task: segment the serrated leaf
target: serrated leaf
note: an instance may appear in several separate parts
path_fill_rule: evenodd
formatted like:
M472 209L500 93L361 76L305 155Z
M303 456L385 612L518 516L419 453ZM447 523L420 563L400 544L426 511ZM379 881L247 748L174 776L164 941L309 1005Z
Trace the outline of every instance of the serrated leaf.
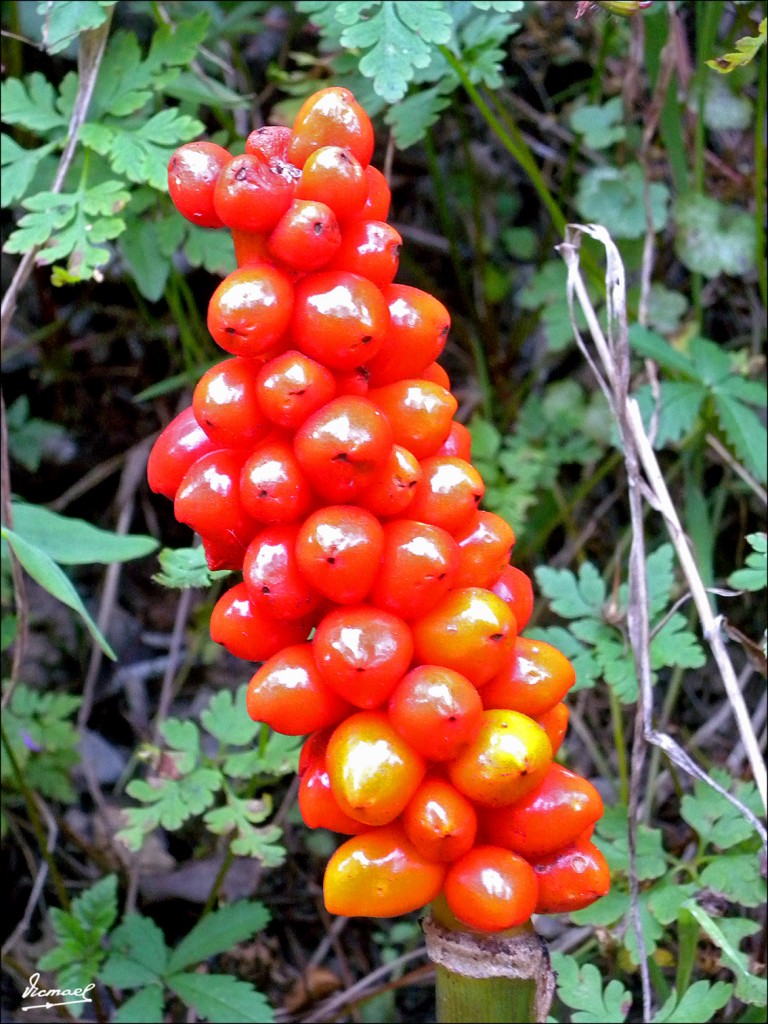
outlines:
M23 80L16 78L7 78L0 87L0 105L2 109L2 121L8 124L20 125L40 136L47 134L56 128L66 129L69 117L57 107L55 89L42 73L34 72Z
M66 565L107 564L143 557L156 550L158 544L152 537L135 535L120 535L100 529L83 520L64 516L33 504L14 502L12 506L15 532L44 552L57 563Z
M437 122L443 110L450 105L451 99L443 85L439 84L431 88L421 88L411 94L389 108L384 120L392 129L393 135L398 148L404 150L421 141L429 128Z
M695 781L693 793L684 794L681 803L681 814L685 821L695 829L704 841L723 850L727 849L755 835L752 825L733 804L703 781ZM712 777L757 815L762 814L762 804L754 783L738 782L734 783L725 771L713 770Z
M603 223L615 238L640 239L646 232L646 216L643 198L644 191L642 167L633 163L621 168L610 165L590 169L581 177L575 199L575 204L581 216L588 220ZM653 231L663 230L668 220L669 189L663 183L653 182L648 187Z
M247 941L266 927L270 920L270 913L262 903L257 901L243 900L220 908L202 918L171 953L168 968L168 972L175 973L227 951L237 943Z
M144 803L145 807L128 809L125 813L128 821L128 828L119 834L127 839L129 834L134 840L137 826L146 834L159 826L171 831L177 830L191 817L201 814L209 808L222 785L221 773L213 769L197 768L180 780L165 780L163 784L153 786L142 780L134 780L125 788L128 795Z
M613 871L628 875L629 867L629 852L627 828L627 808L622 804L607 809L599 824L594 842L601 849ZM636 859L638 878L643 881L658 878L664 875L667 866L664 851L661 831L644 825L638 825L636 834L637 840Z
M160 551L158 557L162 571L152 576L153 580L163 586L181 589L195 587L208 588L218 579L222 579L230 575L229 570L212 571L208 568L203 547L196 547L172 549L165 548Z
M749 213L736 207L726 206L712 197L690 192L678 198L674 213L676 228L674 237L675 253L689 270L700 273L711 279L722 273L738 276L744 275L755 263L756 254L755 221Z
M58 987L81 987L93 978L105 956L103 939L117 917L117 877L109 874L72 901L71 912L55 908L50 911L50 919L58 941L55 946L40 958L37 966L42 970L57 970ZM74 984L68 985L70 979Z
M742 37L735 42L736 50L720 57L705 61L707 65L722 74L730 73L737 68L749 64L766 41L768 19L763 18L755 35Z
M680 910L684 903L698 891L699 886L694 883L684 883L674 880L669 883L656 886L648 893L648 905L655 918L663 925L669 925L678 919Z
M596 567L588 562L581 566L577 577L568 569L557 570L543 565L535 569L535 576L541 592L550 602L555 612L565 618L574 619L586 616L602 617L602 608L606 596L605 585Z
M675 580L674 570L675 564L675 554L673 546L668 543L663 543L646 558L646 570L649 606L649 614L652 620L662 613L668 605L672 592Z
M26 395L20 395L7 410L8 436L8 444L11 458L33 473L37 472L44 458L57 442L64 442L67 437L67 431L58 424L34 417L29 416L29 402Z
M700 885L724 896L732 902L748 907L757 907L765 901L765 882L761 876L759 860L757 854L722 854L715 860L705 866L699 878Z
M235 269L236 262L231 232L212 229L205 229L189 224L187 228L187 237L184 247L184 254L192 267L202 267L210 273L219 276L225 276Z
M208 706L200 715L200 720L205 729L225 746L244 746L251 743L260 731L261 724L250 719L246 712L245 697L247 686L241 686L236 694L223 690L213 696Z
M610 981L604 990L600 973L595 965L590 963L580 966L574 957L555 952L552 956L552 965L557 974L558 987L557 993L562 1002L575 1011L571 1016L572 1024L621 1024L626 1018L632 1003L631 993L617 980Z
M47 591L81 617L88 630L101 649L111 660L116 661L117 657L109 644L88 612L83 602L72 583L59 566L44 551L29 543L23 537L2 526L0 534L11 546L19 561L28 574Z
M214 808L205 815L204 820L206 827L216 835L232 835L230 846L235 855L254 857L267 867L277 867L285 861L286 851L280 843L283 831L276 825L256 827L271 811L271 802L267 800L241 799L228 792L226 805Z
M111 936L110 953L100 973L100 977L106 984L124 988L132 988L159 982L164 974L168 961L168 951L162 931L154 921L143 915L135 913L127 916Z
M688 377L696 378L693 362L683 353L674 348L671 343L659 334L635 322L629 327L629 341L634 352L647 358L653 359L663 368L671 372L676 372Z
M606 895L584 909L571 913L570 920L579 925L588 924L600 927L616 925L627 913L629 909L629 895L615 884Z
M164 998L164 992L161 985L151 984L140 990L122 1003L112 1016L112 1024L162 1024L163 1020Z
M653 670L675 665L686 668L700 668L706 663L706 656L698 639L690 629L686 618L682 614L676 613L667 620L658 632L654 633L650 644L651 664Z
M10 207L25 195L42 160L56 148L56 143L52 142L33 149L26 149L18 145L12 137L4 133L0 137L0 164L2 164L2 173L0 177L0 191L3 208Z
M658 450L670 443L676 443L699 425L699 412L708 392L700 383L688 381L662 381L659 388L659 405L656 409L656 398L650 386L644 386L636 395L646 429L649 429L656 413L656 431L654 439L654 447Z
M158 301L163 295L170 271L170 262L161 245L156 222L137 220L131 220L119 240L119 248L129 267L133 278L142 296L152 303Z
M767 449L768 433L760 418L750 409L737 400L722 393L715 393L715 406L719 421L726 436L737 456L754 475L763 483L768 479L768 453Z
M173 108L168 108L160 111L134 129L119 123L111 125L90 122L83 125L80 131L80 138L84 145L107 157L114 171L137 183L146 183L160 191L167 191L167 164L177 145L189 141L204 131L204 125L200 121Z
M37 5L37 12L44 19L42 39L44 48L51 54L60 52L68 48L76 39L80 33L97 28L104 23L108 16L108 9L116 5L117 0L61 0L53 3L44 0Z
M724 982L711 983L701 980L693 983L678 999L677 993L672 993L653 1018L654 1024L704 1024L712 1019L718 1010L725 1006L729 1000L733 991L733 986Z
M251 778L258 773L277 778L297 771L299 755L304 738L284 735L271 731L263 752L256 748L227 754L223 767L226 774L233 778Z
M264 996L249 984L230 975L205 975L184 973L170 976L167 980L168 986L188 1005L213 1024L272 1024L274 1017L272 1009Z
M768 586L768 558L766 552L768 537L765 533L752 533L746 537L753 550L746 558L745 567L734 572L728 578L729 585L736 588L751 591L756 591L764 589Z

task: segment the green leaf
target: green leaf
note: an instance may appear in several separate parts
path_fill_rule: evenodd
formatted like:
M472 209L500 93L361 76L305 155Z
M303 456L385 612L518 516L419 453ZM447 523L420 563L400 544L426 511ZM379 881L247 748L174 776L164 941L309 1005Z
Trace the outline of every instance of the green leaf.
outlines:
M712 1019L718 1010L725 1006L729 1000L733 991L733 986L724 982L711 983L701 980L691 985L679 999L677 994L673 992L653 1018L654 1024L704 1024Z
M111 936L109 956L100 973L100 977L106 984L124 988L133 988L159 982L165 972L168 961L168 951L162 931L150 918L136 913L127 916Z
M202 918L172 952L168 965L168 973L176 973L225 952L238 943L246 941L264 929L270 921L270 913L262 903L257 901L242 900L222 907Z
M720 77L708 76L704 101L704 120L707 128L717 131L735 131L748 129L754 120L753 105L747 96L737 94L731 86L731 82Z
M55 89L41 72L35 72L23 79L7 78L0 87L0 102L3 122L12 125L19 125L41 136L46 135L56 128L66 129L69 116L58 107Z
M595 841L605 856L613 872L629 875L629 853L627 827L627 807L622 804L607 808L598 826ZM650 880L661 877L666 871L666 857L664 852L661 831L640 824L637 829L637 844L636 859L638 878L642 881Z
M570 570L565 569L559 570L544 566L538 567L535 571L536 579L543 595L547 597L556 613L564 618L573 619L585 616L595 616L602 619L602 609L606 596L605 585L597 569L592 563L586 562L579 569L578 579Z
M45 49L52 54L66 49L77 37L80 33L97 28L104 23L108 15L108 8L114 7L117 0L59 0L52 3L44 1L37 4L37 13L44 18L42 39Z
M105 955L103 939L117 918L117 877L109 874L72 901L70 912L55 908L50 911L51 923L58 943L40 958L37 966L42 970L57 970L57 987L65 988L81 987L89 983L97 973Z
M152 537L135 535L120 535L100 529L83 520L64 516L37 505L15 502L12 505L15 532L47 554L52 559L60 564L75 565L121 562L146 556L156 550L158 544Z
M632 1004L632 994L617 980L610 981L604 990L600 973L594 964L588 963L580 967L575 958L556 952L552 954L552 965L557 974L558 987L557 994L561 1001L576 1012L571 1015L572 1024L623 1024Z
M3 207L10 207L25 195L43 158L56 149L56 143L52 142L34 149L26 149L18 145L11 136L3 133L0 137L0 162L2 169L0 180Z
M230 273L236 266L233 241L230 231L221 231L214 229L205 229L189 224L187 228L187 238L184 248L184 254L192 267L202 267L210 273L222 277Z
M645 426L649 430L655 412L657 413L654 446L657 450L670 443L676 443L698 426L701 407L707 395L706 389L700 383L687 381L662 381L659 388L659 408L655 408L656 399L650 386L644 386L637 395Z
M652 359L669 372L679 373L687 377L696 377L693 363L686 355L675 348L661 335L636 323L629 327L629 340L633 351L646 358Z
M240 752L230 753L225 759L223 767L226 774L233 778L251 778L257 774L264 774L276 778L296 772L298 768L298 760L303 741L302 737L287 736L271 731L263 752L256 748L250 749Z
M170 271L170 261L161 246L157 223L151 221L137 220L129 221L127 228L119 238L119 248L130 268L131 273L142 296L152 303L158 301L163 295ZM183 225L179 224L179 228L183 230ZM179 222L181 218L173 218Z
M63 442L67 436L65 429L58 424L30 416L29 401L26 395L20 395L7 410L8 441L11 457L31 472L37 472L49 448L53 448L57 442Z
M689 304L686 296L680 292L669 289L659 282L652 284L648 299L648 323L652 329L666 336L679 330L682 319L688 310Z
M746 558L745 567L734 572L728 578L728 584L734 588L751 591L756 591L764 589L768 586L768 560L767 553L768 536L764 533L751 533L746 538L753 550Z
M674 214L676 229L674 240L676 254L689 270L701 273L710 279L724 273L741 277L755 265L756 245L754 218L744 210L723 205L714 198L689 192L677 199Z
M732 803L722 796L703 781L695 781L693 793L684 794L681 803L681 815L704 841L722 850L728 849L748 839L755 834L751 824ZM728 790L758 816L762 814L762 806L755 784L741 781L733 782L725 771L715 769L712 773L713 778Z
M261 729L261 724L250 719L246 712L245 697L247 686L241 686L235 695L224 689L213 696L208 706L200 715L200 720L205 729L225 746L243 746L251 744Z
M271 800L242 799L227 791L226 805L209 810L204 817L205 826L214 834L232 836L230 844L232 852L239 856L255 857L266 867L277 867L285 861L286 850L280 843L282 836L281 827L274 825L255 827L271 813Z
M757 907L765 901L765 882L761 876L758 856L754 852L746 854L723 854L705 866L699 877L700 885L724 896L732 902L748 907Z
M719 421L726 436L737 456L754 475L763 483L768 479L768 454L766 447L768 440L768 432L759 417L750 409L737 400L722 393L715 393L715 406Z
M113 1024L163 1024L164 994L162 985L150 984L137 992L123 1003L115 1012L112 1017Z
M160 111L134 129L120 124L109 125L91 122L84 124L80 131L80 138L84 145L107 157L115 173L123 175L133 182L146 183L160 191L167 191L167 167L169 159L178 144L189 141L205 131L202 122L173 108L167 108Z
M695 900L689 900L684 906L699 923L705 933L720 949L723 962L734 974L736 983L734 993L741 1001L762 1006L766 1004L765 980L758 977L750 972L748 956L739 950L738 945L745 936L752 934L759 926L756 922L740 919L720 919L716 922Z
M420 88L389 108L385 117L386 123L391 127L395 141L399 149L404 150L422 140L428 129L437 122L441 113L451 102L450 96L446 94L446 86L440 83L429 89Z
M667 619L661 629L654 633L650 644L651 668L658 669L674 665L686 668L699 668L706 664L706 656L698 639L688 626L688 621L682 614L676 613Z
M168 986L188 1005L194 1008L198 1014L214 1024L272 1024L274 1017L272 1009L264 996L249 984L230 975L205 975L184 973L173 975L167 979Z
M694 883L681 883L676 880L671 880L669 884L663 884L656 886L649 892L648 899L649 910L662 925L669 925L677 920L682 906L690 898L699 890L699 886Z
M582 135L587 146L597 150L608 148L626 137L626 130L623 124L624 115L622 98L617 95L602 105L586 104L575 109L570 116L570 123L574 131Z
M211 571L208 567L202 546L174 549L165 548L160 551L158 557L162 571L152 576L153 580L163 586L182 589L193 587L208 588L217 580L230 576L229 570Z
M615 238L635 239L643 237L646 230L646 216L643 198L644 191L642 167L633 163L620 168L610 165L590 169L581 177L575 199L576 206L581 216L588 220L604 224ZM661 231L666 226L668 215L669 190L665 184L654 182L648 187L653 231Z
M109 644L88 612L74 586L64 572L44 551L29 543L15 532L2 527L0 534L11 546L24 569L31 577L53 596L80 615L89 631L103 652L111 659L116 661L117 657Z
M71 803L77 798L71 779L72 769L79 759L77 748L79 737L71 719L80 706L81 698L53 691L39 692L19 683L14 690L10 704L4 712L7 739L28 784L44 796L66 803ZM19 783L4 744L0 748L0 777L5 788L17 790Z
M707 65L722 74L727 74L739 67L745 66L751 62L759 50L766 42L766 28L768 20L764 18L761 22L755 35L743 37L735 42L736 51L728 53L721 57L706 61Z
M646 557L646 570L649 605L649 614L652 620L661 614L667 607L671 596L675 581L674 569L675 565L675 553L672 544L664 543Z

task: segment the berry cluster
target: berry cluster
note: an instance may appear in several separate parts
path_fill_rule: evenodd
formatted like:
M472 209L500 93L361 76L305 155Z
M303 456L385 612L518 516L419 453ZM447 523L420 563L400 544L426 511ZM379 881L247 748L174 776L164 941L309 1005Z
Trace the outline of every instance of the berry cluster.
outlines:
M324 887L327 910L344 915L390 916L415 910L442 894L463 925L488 932L513 927L537 913L570 911L587 905L608 890L608 867L589 837L603 807L594 787L552 761L568 724L563 697L575 679L569 660L549 645L519 636L533 610L530 579L509 563L515 534L499 516L479 509L485 485L470 460L470 433L453 418L458 406L438 362L451 322L441 301L416 288L394 283L401 237L386 221L391 196L383 175L369 164L375 144L370 120L348 90L328 87L306 100L292 128L268 127L253 131L239 157L205 141L182 146L169 161L169 188L176 207L192 223L232 230L239 267L218 286L209 304L208 326L215 340L230 356L202 376L190 406L161 433L147 468L150 486L174 501L176 518L200 533L210 568L242 571L243 580L223 595L211 613L211 636L239 658L262 663L248 686L248 713L281 733L308 736L301 753L299 805L306 824L349 835L327 864Z

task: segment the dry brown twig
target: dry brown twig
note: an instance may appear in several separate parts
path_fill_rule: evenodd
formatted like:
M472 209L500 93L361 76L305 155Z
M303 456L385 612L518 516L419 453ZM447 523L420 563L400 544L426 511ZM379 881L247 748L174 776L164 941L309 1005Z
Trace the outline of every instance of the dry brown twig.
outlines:
M764 807L766 803L765 766L736 674L725 647L721 626L722 618L713 614L708 596L642 420L638 404L629 394L629 351L624 270L620 255L608 232L599 225L570 225L566 229L566 241L557 247L568 268L568 300L575 339L605 395L620 434L627 474L632 532L629 574L628 628L639 685L632 758L628 832L630 852L630 886L633 920L640 954L644 1020L649 1020L652 1013L650 981L639 914L639 883L634 865L641 777L647 743L657 746L683 771L709 785L738 808L766 843L766 829L752 812L713 779L669 736L653 727L649 621L643 517L643 500L663 516L698 612L704 634L715 658ZM579 246L584 234L603 244L606 254L607 338L602 329L579 271ZM589 351L575 323L574 298L577 298L586 319L597 358Z

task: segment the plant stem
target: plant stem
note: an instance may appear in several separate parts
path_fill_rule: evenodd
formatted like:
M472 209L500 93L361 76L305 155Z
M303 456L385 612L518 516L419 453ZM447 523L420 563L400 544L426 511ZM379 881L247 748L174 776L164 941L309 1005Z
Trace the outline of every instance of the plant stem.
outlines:
M755 215L757 243L756 247L759 287L763 306L768 305L768 269L766 265L765 254L766 237L764 220L766 203L766 151L765 134L768 80L768 47L763 45L758 76L758 91L755 124L754 162L755 166Z
M463 929L440 898L432 907L432 916L423 922L428 954L436 967L437 1021L441 1024L529 1024L546 1021L554 990L555 980L546 945L529 924L500 933L488 934Z
M627 755L622 714L621 704L612 687L608 687L613 732L618 762L621 798L623 803L629 803L629 779Z

